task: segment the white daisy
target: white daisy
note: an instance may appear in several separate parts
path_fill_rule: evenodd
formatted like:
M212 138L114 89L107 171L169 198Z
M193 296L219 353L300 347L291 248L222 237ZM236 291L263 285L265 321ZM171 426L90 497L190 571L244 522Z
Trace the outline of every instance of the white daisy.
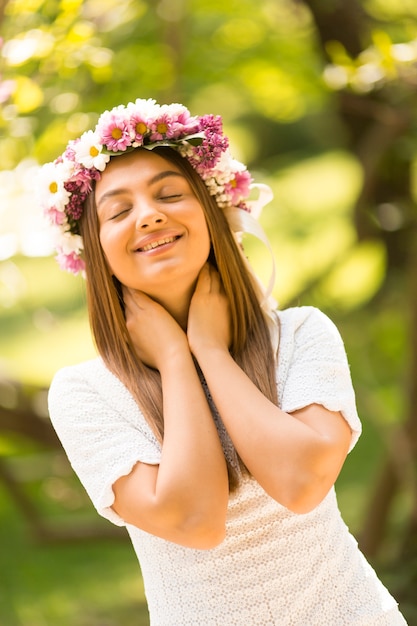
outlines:
M65 189L64 184L68 177L68 169L66 164L62 163L47 163L41 167L39 177L39 192L41 205L46 208L54 207L57 210L63 212L71 194Z
M79 142L74 147L75 158L78 163L89 169L94 167L96 169L100 171L104 171L106 165L110 159L109 155L102 153L103 146L100 143L96 134L91 129L82 134Z

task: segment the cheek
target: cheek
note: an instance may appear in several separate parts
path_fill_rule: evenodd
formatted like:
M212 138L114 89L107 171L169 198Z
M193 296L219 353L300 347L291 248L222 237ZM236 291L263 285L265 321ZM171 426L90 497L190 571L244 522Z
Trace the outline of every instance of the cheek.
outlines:
M211 241L208 226L204 214L200 208L201 213L196 227L200 235L200 244L203 249L211 249Z
M117 252L118 248L120 249L122 243L121 240L121 234L117 228L112 228L105 224L101 228L99 232L99 237L102 248L106 255L106 256L113 255Z
M99 236L100 243L109 269L112 274L117 274L120 263L120 256L119 252L120 248L116 244L115 238L112 234L105 231L100 231Z

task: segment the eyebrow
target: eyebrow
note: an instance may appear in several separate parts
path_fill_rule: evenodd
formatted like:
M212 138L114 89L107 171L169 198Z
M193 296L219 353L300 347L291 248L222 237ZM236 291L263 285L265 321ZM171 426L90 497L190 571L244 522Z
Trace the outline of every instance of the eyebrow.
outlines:
M151 186L156 183L168 177L174 176L184 178L181 173L173 170L165 170L160 172L159 172L147 181L148 186ZM96 205L97 209L107 199L130 191L126 188L116 188L108 191L109 192L104 193Z

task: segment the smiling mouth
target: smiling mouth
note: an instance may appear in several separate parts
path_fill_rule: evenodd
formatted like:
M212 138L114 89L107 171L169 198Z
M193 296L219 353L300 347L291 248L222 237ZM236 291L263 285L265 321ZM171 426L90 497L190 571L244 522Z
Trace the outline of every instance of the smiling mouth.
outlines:
M137 249L138 252L144 252L156 249L157 248L173 242L179 239L179 236L173 236L171 237L166 237L162 239L158 240L157 240Z

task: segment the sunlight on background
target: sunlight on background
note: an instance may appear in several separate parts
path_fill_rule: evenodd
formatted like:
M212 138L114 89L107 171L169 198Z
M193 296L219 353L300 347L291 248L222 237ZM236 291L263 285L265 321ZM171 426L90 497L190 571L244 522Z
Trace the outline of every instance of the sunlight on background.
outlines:
M352 221L352 210L359 192L362 180L360 167L350 155L339 152L330 153L306 160L286 170L278 172L268 180L275 193L274 201L265 207L261 221L271 243L275 259L277 276L274 294L280 306L286 306L313 284L317 297L324 303L346 310L357 307L369 300L379 288L385 274L385 259L383 246L375 241L358 245ZM246 249L249 258L258 272L265 286L269 280L270 260L267 251L252 240L247 242Z
M53 250L53 242L50 230L47 226L39 209L35 193L36 179L40 166L33 160L23 160L15 169L0 171L0 261L21 253L26 256L43 256L51 254Z

